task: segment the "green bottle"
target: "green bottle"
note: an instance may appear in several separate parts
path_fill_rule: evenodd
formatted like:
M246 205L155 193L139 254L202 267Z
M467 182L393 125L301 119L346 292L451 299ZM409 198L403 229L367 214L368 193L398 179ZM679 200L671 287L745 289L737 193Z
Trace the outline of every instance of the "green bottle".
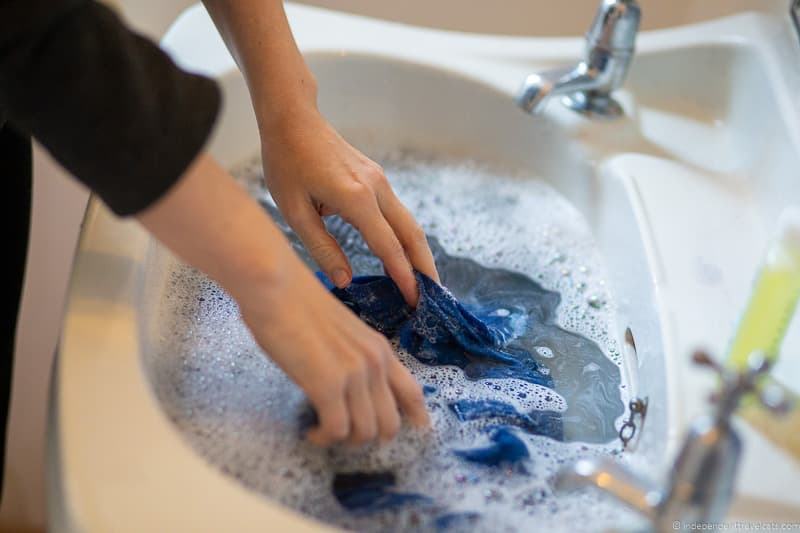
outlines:
M731 344L726 364L737 369L743 369L751 353L758 350L763 352L773 365L779 356L781 345L800 298L800 207L789 207L780 215L777 236L770 246L763 266L757 277L752 294L741 320L738 330ZM800 459L800 398L784 387L784 394L794 405L794 410L783 416L776 416L768 412L753 398L742 403L738 415L775 444Z
M727 360L729 365L738 369L744 368L750 353L761 350L773 365L779 354L781 344L800 298L800 207L793 207L785 210L781 215L777 234L769 249L764 263L754 285L754 289L730 348Z

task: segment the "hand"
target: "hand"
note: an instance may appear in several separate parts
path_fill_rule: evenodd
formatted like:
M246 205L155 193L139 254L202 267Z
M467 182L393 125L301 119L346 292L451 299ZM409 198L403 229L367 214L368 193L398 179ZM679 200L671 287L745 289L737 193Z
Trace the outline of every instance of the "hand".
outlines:
M289 264L283 267L279 275L261 288L248 283L236 291L243 318L259 343L276 363L305 391L318 415L319 425L308 432L307 436L313 443L324 446L343 441L358 445L377 439L387 441L394 437L400 426L398 409L405 413L413 425L423 427L430 424L420 386L395 355L389 343L382 335L366 325L328 292L293 253Z
M399 410L416 426L428 425L428 418L420 386L395 356L386 339L361 321L322 285L298 258L283 235L259 205L211 157L203 156L193 163L182 178L160 199L136 217L148 230L177 255L218 281L238 303L244 320L257 341L278 365L305 391L318 413L321 424L309 433L311 441L324 445L344 440L359 444L378 437L385 440L394 437L400 424Z
M293 114L289 119L262 129L263 157L266 182L273 197L289 224L298 235L322 271L339 287L346 287L352 279L352 271L347 258L335 240L326 230L321 217L337 213L359 230L373 253L382 260L386 272L397 284L407 302L414 307L417 303L418 293L412 267L439 281L438 273L425 234L408 210L395 195L381 167L347 143L315 109L307 109Z

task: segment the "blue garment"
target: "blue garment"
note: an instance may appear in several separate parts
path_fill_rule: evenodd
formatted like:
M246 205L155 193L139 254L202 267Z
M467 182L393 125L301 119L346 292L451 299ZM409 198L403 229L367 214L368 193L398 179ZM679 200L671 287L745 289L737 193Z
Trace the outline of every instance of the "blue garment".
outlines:
M469 379L514 378L552 388L566 401L566 410L561 415L561 433L555 429L530 431L562 440L604 443L618 438L615 422L625 411L619 392L620 368L606 357L597 344L583 336L563 329L556 324L556 313L561 300L557 292L546 290L526 275L504 269L482 265L471 259L448 254L435 237L428 238L445 291L429 280L420 283L422 310L430 298L429 312L415 312L406 306L393 282L384 276L382 264L370 251L359 232L338 216L326 218L325 226L345 252L357 277L349 288L334 292L350 304L363 319L390 336L397 334L406 349L427 364L457 364ZM271 203L264 203L265 208L283 231L300 257L311 267L315 266L311 257ZM535 411L527 415L553 420L559 413ZM434 315L435 326L428 331L420 315ZM546 347L551 355L547 358L538 351ZM476 325L471 318L477 318L484 325Z
M416 310L408 306L395 282L387 276L370 276L356 277L346 289L337 288L322 274L317 275L338 298L363 320L388 337L399 338L401 347L422 362L434 366L453 365L463 369L470 378L513 377L552 388L552 379L541 371L541 365L532 359L524 360L525 352L509 348L509 343L524 330L524 314L511 312L502 315L490 314L496 310L464 306L447 290L422 273L415 273L419 289L419 299Z
M434 522L435 529L438 531L445 531L453 528L457 528L462 531L471 531L480 519L481 515L475 512L452 512L437 517Z
M500 268L490 268L467 258L450 256L433 236L428 239L445 289L421 273L415 273L420 292L417 309L408 307L395 283L383 274L381 262L373 255L357 231L337 216L326 219L326 228L341 245L357 275L346 289L335 288L323 275L317 274L334 295L367 323L390 338L399 340L401 347L425 365L457 365L470 380L514 378L553 389L566 400L565 412L531 410L524 413L502 399L460 399L447 404L459 421L490 420L490 446L453 452L464 460L494 468L501 465L516 465L521 476L526 472L521 465L530 459L526 444L511 429L564 441L607 442L617 437L615 421L625 410L619 394L620 370L595 343L578 334L564 330L555 323L560 294L545 289L525 275ZM337 500L350 511L365 513L409 505L431 505L431 499L419 494L393 492L394 476L389 472L365 473L337 473L333 488ZM468 512L445 512L434 519L436 529L465 528L480 519L480 514ZM264 205L309 267L315 264L273 205ZM311 410L301 417L301 430L317 423L316 414ZM437 389L423 383L424 396L436 401ZM548 348L551 355L547 358L537 349Z
M466 421L482 419L495 419L499 422L517 427L533 434L543 435L558 440L563 440L562 413L550 411L531 411L527 413L521 413L513 406L507 403L496 400L471 400L465 399L449 403L449 407L461 421Z
M381 472L373 473L353 472L351 473L337 473L334 479L332 488L334 495L341 505L354 512L374 512L391 509L413 504L417 505L433 503L431 499L421 494L396 492L392 490L396 482L394 474L390 472Z
M524 442L515 435L506 427L501 427L494 430L490 437L492 444L483 448L460 450L455 451L456 455L468 461L481 464L488 466L511 465L517 464L530 457L527 447Z

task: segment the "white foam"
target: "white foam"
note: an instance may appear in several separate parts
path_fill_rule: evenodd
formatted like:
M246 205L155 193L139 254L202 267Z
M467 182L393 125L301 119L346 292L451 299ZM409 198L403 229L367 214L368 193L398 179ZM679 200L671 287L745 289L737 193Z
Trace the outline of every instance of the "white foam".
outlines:
M251 489L315 517L358 531L422 529L433 514L412 510L360 518L342 510L330 491L334 471L389 469L398 474L398 490L423 493L434 498L441 511L479 511L485 518L470 530L512 531L536 529L573 530L576 523L583 529L603 530L628 515L589 493L554 497L549 480L559 466L575 458L616 452L614 447L561 442L517 432L532 453L527 476L507 469L489 469L468 464L451 453L453 449L485 445L488 436L479 430L490 423L484 421L458 422L446 404L455 399L503 399L524 413L533 409L565 410L564 398L549 389L515 379L470 381L458 367L430 367L401 352L400 356L421 382L438 389L427 400L435 431L422 435L405 428L394 442L382 448L319 450L297 438L296 420L304 405L304 396L260 350L241 321L235 303L211 281L191 268L175 263L159 311L161 335L144 361L164 410L194 449L212 464ZM506 175L470 161L437 161L399 153L379 158L402 200L412 209L427 232L437 236L449 254L470 257L486 265L519 271L562 296L557 323L596 341L613 361L620 362L612 332L613 302L603 282L603 265L589 230L579 213L549 186L539 180ZM260 164L252 160L239 173L254 195L262 195Z

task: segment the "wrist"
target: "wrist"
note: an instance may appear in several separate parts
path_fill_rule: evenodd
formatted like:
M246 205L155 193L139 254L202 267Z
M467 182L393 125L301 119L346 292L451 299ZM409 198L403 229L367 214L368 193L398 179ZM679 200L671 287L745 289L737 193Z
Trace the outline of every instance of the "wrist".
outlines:
M253 105L259 129L262 136L281 132L320 116L317 104L317 87L315 79L309 72L307 76L301 77L296 83L294 87L282 87L280 91L264 91L250 90L253 97Z
M239 306L241 314L249 320L271 320L273 313L279 313L286 294L295 282L298 274L302 274L306 268L288 245L271 250L268 257L257 263L251 261L244 265L232 268L221 282L226 291L234 298Z

